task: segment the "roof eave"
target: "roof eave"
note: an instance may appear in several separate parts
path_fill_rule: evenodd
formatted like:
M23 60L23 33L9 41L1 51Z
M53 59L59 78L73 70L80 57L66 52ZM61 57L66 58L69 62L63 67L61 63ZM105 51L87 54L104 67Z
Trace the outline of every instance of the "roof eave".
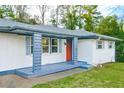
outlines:
M98 38L102 39L100 40L104 40L117 41L122 41L122 39L120 39L112 37L104 37L98 36Z
M17 26L10 27L8 26L0 26L0 32L13 32L18 33L14 31L16 30L17 31L18 30L19 31L23 30L35 33L40 33L47 34L51 35L49 34L54 35L52 34L56 35L59 35L67 37L75 37L73 36L79 37L75 35L71 35L59 33L48 32L36 29L31 29L23 27Z
M94 35L89 35L91 36L80 36L79 39L98 39L98 36Z
M82 36L78 38L81 39L95 39L104 40L117 41L124 41L122 39L114 38L115 37L107 38L95 35L91 35L89 36Z

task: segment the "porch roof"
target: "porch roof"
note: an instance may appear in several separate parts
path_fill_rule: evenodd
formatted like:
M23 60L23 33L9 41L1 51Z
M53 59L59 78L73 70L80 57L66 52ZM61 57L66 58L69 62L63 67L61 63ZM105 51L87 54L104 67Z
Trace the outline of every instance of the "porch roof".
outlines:
M115 40L122 40L120 39L108 36L98 34L86 31L81 29L82 30L71 30L62 28L56 27L45 25L34 25L18 22L7 19L0 19L0 32L14 33L21 34L32 34L36 32L40 32L43 33L44 36L51 36L62 37L66 38L64 37L73 37L75 36L82 39L97 39L101 38L99 39Z

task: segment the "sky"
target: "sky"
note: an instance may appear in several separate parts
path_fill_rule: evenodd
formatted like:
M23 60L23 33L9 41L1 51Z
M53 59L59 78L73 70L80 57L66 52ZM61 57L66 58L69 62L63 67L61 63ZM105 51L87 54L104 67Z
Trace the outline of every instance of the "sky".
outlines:
M118 16L118 18L119 18L123 19L124 17L124 6L120 5L115 5L107 6L103 5L105 6L98 6L98 11L100 11L101 12L103 16L114 15L114 14Z

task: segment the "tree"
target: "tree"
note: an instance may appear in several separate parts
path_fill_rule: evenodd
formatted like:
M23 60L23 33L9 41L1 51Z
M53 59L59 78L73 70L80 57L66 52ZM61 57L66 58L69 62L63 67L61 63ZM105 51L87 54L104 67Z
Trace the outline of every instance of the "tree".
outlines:
M57 27L58 25L62 25L62 22L61 22L64 16L67 12L70 6L68 5L57 5L56 8L51 10L51 16L50 14L51 20L50 21L52 24L53 25Z
M118 23L119 27L119 29L118 33L117 33L114 35L112 36L122 39L122 41L117 41L116 44L116 60L119 62L124 62L124 31L123 27L124 23L121 19Z
M12 6L8 5L3 5L1 6L0 7L0 18L9 17L11 17L13 20L15 17L14 12L12 8Z
M80 5L76 5L75 8L76 6L78 17L78 22L79 20L78 25L79 29L83 28L83 21L81 17L83 12L82 7L84 6Z
M34 18L31 18L30 14L27 12L28 8L28 6L26 5L15 5L13 6L15 13L16 17L15 20L21 22L31 24L37 24L37 17L35 15Z
M106 16L106 17L101 19L99 24L98 25L96 29L96 32L102 34L107 35L118 38L122 39L123 41L116 41L116 48L115 46L116 52L116 61L124 62L124 35L123 25L123 21L119 21L118 19L115 15L113 16Z
M121 19L119 23L120 32L121 31L123 31L124 21L124 20Z
M94 31L96 26L97 26L98 23L100 18L101 18L100 12L97 11L97 5L86 5L82 6L82 12L83 10L82 16L81 16L84 21L84 29L88 31Z
M57 28L59 21L58 23L59 19L59 7L61 6L57 5L56 12L56 26Z
M76 29L76 28L78 25L79 19L78 21L79 18L76 13L77 13L77 9L76 11L75 6L71 6L68 11L63 18L63 22L62 22L67 29L71 29L72 30Z
M83 22L81 17L82 13L82 6L81 5L78 5L74 6L68 6L67 10L65 11L67 11L64 15L62 19L62 24L64 24L64 26L68 29L74 30L75 29L79 29L83 28Z
M39 10L41 14L41 24L45 24L45 14L48 9L48 6L46 5L39 6L41 5L37 6L39 7Z
M27 5L15 5L13 6L15 10L16 17L15 21L16 20L20 22L27 22L30 17L30 16L27 12L27 7L28 9Z
M71 30L75 29L79 29L84 28L89 31L94 31L96 26L98 22L101 17L99 12L97 12L97 6L93 5L89 6L83 5L85 6L81 5L75 5L70 6L63 6L66 7L64 11L65 11L63 14L62 19L62 23L60 24L65 25L63 26L69 29L73 29ZM56 21L55 19L54 22Z
M108 16L106 17L101 19L99 23L97 29L96 27L96 32L100 33L101 34L113 36L114 34L114 36L120 32L120 27L121 29L119 22L118 24L118 20L116 16Z
M51 17L50 22L52 25L57 27L58 25L56 21L56 16L55 9L52 9L50 15L51 13L50 17L50 19Z

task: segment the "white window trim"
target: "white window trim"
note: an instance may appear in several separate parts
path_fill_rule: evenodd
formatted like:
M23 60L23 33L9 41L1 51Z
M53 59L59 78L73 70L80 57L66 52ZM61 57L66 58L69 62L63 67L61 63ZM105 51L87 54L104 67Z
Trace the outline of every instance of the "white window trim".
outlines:
M59 44L59 39L57 38L44 37L41 37L43 38L41 39L46 38L49 40L48 51L49 52L43 52L43 46L47 46L48 45L43 45L42 43L42 53L44 54L48 54L53 53L51 54L58 53L59 53L59 47L60 49ZM33 46L32 43L32 38L30 36L30 54L34 54L32 53L31 52L31 46ZM57 45L52 45L52 39L57 39ZM57 46L57 52L52 52L52 46Z
M62 39L58 39L58 53L62 53ZM61 41L61 42L60 43L60 41Z
M96 49L103 49L104 47L104 41L102 40L97 40L96 43ZM98 45L102 45L102 48L98 48ZM103 42L101 43L103 44L98 44L99 41Z
M51 53L59 53L59 39L57 38L51 38L51 45L50 49ZM52 45L52 39L57 39L57 45ZM57 46L57 52L52 52L52 46Z

